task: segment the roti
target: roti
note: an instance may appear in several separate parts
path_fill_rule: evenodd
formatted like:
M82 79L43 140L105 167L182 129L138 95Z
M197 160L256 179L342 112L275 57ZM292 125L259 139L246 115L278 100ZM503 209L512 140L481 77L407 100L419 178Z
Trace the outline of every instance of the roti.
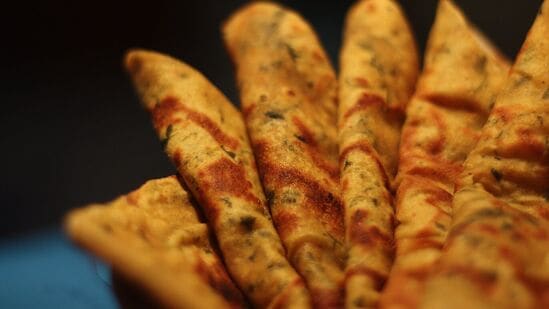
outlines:
M422 306L428 308L548 308L549 305L549 97L549 1L544 1L500 95L482 132L481 138L465 162L453 203L454 217L445 247L437 267L427 284Z
M294 12L272 3L252 3L242 8L232 15L223 27L224 41L235 65L242 109L257 160L259 172L266 192L275 225L287 251L287 256L306 281L316 307L339 307L343 305L342 282L346 251L344 245L343 209L339 191L337 129L337 84L334 71L314 32L305 20Z
M390 184L396 174L400 133L406 105L413 93L418 71L418 58L413 35L402 11L396 2L388 0L364 0L357 3L348 12L345 22L344 39L340 55L339 94L339 135L341 186L343 203L345 208L346 243L349 249L349 256L346 268L346 308L376 306L381 289L388 276L393 256L393 229L394 215Z
M188 193L183 189L175 176L165 178L147 181L142 187L107 204L96 204L72 211L66 219L66 228L71 238L78 244L98 256L111 266L114 274L147 293L152 303L168 308L240 308L246 305L241 293L231 280L218 256L210 244L208 227L199 218L189 199Z
M425 278L440 255L450 225L452 211L451 204L456 180L462 169L462 163L477 141L482 127L509 71L507 62L470 24L460 10L450 0L441 0L439 4L435 20L428 41L423 71L419 79L416 91L407 109L407 118L403 127L400 148L399 170L396 179L396 214L397 226L395 232L396 253L395 262L381 300L381 307L415 307L423 290Z
M185 64L167 56L152 52L136 50L126 54L125 64L145 107L151 114L154 126L167 154L199 203L217 240L229 272L237 284L256 307L277 306L302 308L310 305L309 295L302 280L286 259L281 241L273 225L256 169L254 159L241 115L222 93L197 71Z

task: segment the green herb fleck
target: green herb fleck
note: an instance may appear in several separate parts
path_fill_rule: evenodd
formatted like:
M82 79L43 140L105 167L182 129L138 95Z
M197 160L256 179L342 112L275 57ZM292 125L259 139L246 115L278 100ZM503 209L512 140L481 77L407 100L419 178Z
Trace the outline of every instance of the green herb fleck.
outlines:
M474 217L494 217L492 218L504 216L504 214L502 210L500 209L484 208L474 213Z
M546 100L549 99L549 86L545 91L542 97L542 99Z
M502 172L500 172L496 169L495 168L491 168L491 170L490 170L492 175L498 182L501 181L502 177L503 177L501 173Z
M376 69L379 73L379 74L383 75L385 70L385 69L381 63L380 64L376 56L374 56L370 61L370 65ZM383 87L386 88L386 87L387 86Z
M358 43L357 41L357 46L364 50L369 51L373 51L373 48L371 44L367 41L359 41Z
M294 191L289 191L282 193L280 200L284 203L296 203L299 196L299 193Z
M446 229L446 227L442 224L438 222L435 222L435 226L439 229L443 231L447 230Z
M285 45L287 51L291 58L293 62L297 62L296 61L299 57L299 55L293 47L287 43L283 44Z
M483 55L479 57L478 57L475 62L474 65L474 69L480 74L484 74L486 69L487 59L487 57Z
M352 165L352 162L348 160L345 160L344 163L343 169L345 170L350 166Z
M273 111L269 111L265 113L266 116L273 119L279 119L284 120L284 116L281 114L277 112Z
M504 230L511 230L513 226L511 223L507 222L503 222L501 225L501 229Z
M232 203L229 198L225 197L224 197L220 199L222 200L220 201L224 201L223 202L226 206L230 208L232 207Z
M532 79L532 76L526 73L523 73L519 72L520 76L515 82L514 84L514 88L516 88L520 86L526 82Z
M267 265L267 269L271 269L270 270L274 269L283 268L285 267L285 263L283 262L277 262L275 263L271 263Z

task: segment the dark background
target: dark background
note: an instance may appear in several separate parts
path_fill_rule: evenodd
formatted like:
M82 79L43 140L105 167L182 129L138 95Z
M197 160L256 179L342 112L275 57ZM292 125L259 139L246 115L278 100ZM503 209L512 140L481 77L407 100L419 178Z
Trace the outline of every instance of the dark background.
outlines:
M135 188L148 179L172 174L173 169L161 150L146 113L141 108L121 65L121 59L125 50L132 47L142 47L164 52L186 61L200 70L237 104L231 65L223 48L219 32L220 22L246 1L201 0L197 1L151 1L144 3L137 1L44 1L37 3L19 1L13 8L2 8L1 64L0 163L0 239L59 223L68 209L89 203L106 201ZM513 0L456 0L470 18L511 58L515 56L542 0L517 1ZM302 14L316 29L334 64L340 43L344 14L352 1L281 1ZM434 14L436 0L402 0L402 4L412 24L422 51Z

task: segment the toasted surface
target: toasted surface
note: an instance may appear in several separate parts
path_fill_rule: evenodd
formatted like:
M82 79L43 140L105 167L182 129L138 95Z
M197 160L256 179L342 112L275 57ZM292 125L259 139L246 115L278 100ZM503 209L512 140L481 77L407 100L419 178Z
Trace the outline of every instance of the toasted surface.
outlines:
M549 307L549 97L549 3L545 0L531 29L483 130L479 141L465 162L453 203L453 220L446 245L435 272L428 281L422 307L431 308L543 308Z
M396 174L400 133L405 108L413 92L418 72L418 58L413 36L401 9L394 0L364 0L356 3L349 11L345 21L344 40L340 55L339 94L339 129L340 167L342 196L345 209L346 243L349 249L349 257L346 268L346 307L373 307L377 302L380 290L387 277L392 263L393 249L393 228L394 215L390 187L390 183Z
M271 3L257 2L245 6L232 15L223 27L224 40L235 65L241 101L241 105L270 207L274 222L286 248L288 257L304 278L311 292L313 301L316 307L342 306L341 282L343 278L343 265L345 260L343 214L339 190L336 114L337 108L336 77L328 59L311 27L295 12Z
M151 113L154 126L169 156L187 185L197 198L217 239L228 270L237 284L257 307L277 306L302 308L309 305L310 299L303 282L285 257L284 250L270 217L241 115L222 93L197 71L185 64L167 56L147 51L131 51L126 55L125 63L145 107Z
M212 248L206 224L200 222L187 193L181 186L176 177L171 177L149 181L140 188L107 204L98 204L71 211L66 220L66 228L71 238L78 244L110 264L114 271L126 280L133 283L150 294L151 299L168 308L238 308L245 307L244 299L228 275L221 261Z
M409 308L417 305L424 288L424 280L440 255L451 221L451 203L456 179L462 170L462 163L477 141L494 100L501 88L508 72L507 62L478 33L469 23L458 8L450 0L440 0L435 21L429 37L423 71L419 79L416 92L407 109L407 118L402 131L399 168L396 180L396 215L397 225L395 233L396 251L395 262L381 300L382 307L398 307Z

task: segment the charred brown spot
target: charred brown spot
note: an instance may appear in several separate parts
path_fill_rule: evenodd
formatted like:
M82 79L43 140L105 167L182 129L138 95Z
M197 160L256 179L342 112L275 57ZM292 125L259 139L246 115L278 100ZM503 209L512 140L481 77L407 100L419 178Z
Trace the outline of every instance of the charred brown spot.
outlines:
M346 119L353 115L355 113L366 109L371 106L376 106L383 107L385 104L385 100L379 96L374 94L372 94L364 93L360 98L355 105L345 112L344 117Z
M271 188L281 188L290 185L294 186L300 189L305 199L303 204L304 208L311 212L311 214L317 217L332 230L332 234L343 237L343 209L342 202L336 194L329 189L322 186L318 180L314 179L297 169L284 167L278 165L270 160L268 142L255 142L254 149L257 159L259 170L265 185ZM278 227L279 223L275 217L275 221Z
M313 308L343 308L343 295L344 293L343 288L337 289L323 289L315 288L317 289L311 288L311 295L315 295L312 298Z
M312 52L312 56L315 57L313 58L319 62L324 62L325 60L325 58L321 52L321 51L316 50Z
M242 108L242 114L244 119L248 119L251 113L255 110L256 106L256 104L252 103L247 105Z
M407 170L404 169L406 174L421 177L435 181L448 184L453 184L461 172L463 167L462 165L450 162L445 162L442 160L438 159L421 158L409 156L410 157L406 158L400 163L402 167L409 165L413 167ZM418 160L427 161L423 166L418 166L413 162Z
M299 133L296 137L297 138L306 145L306 150L314 165L326 172L331 179L337 181L339 180L339 170L335 163L334 165L326 159L326 154L322 154L314 137L314 135L300 119L295 116L292 120L294 124L297 128Z
M431 111L431 116L434 123L437 129L437 137L433 140L429 142L427 150L430 154L435 155L439 153L443 150L445 143L446 139L445 137L446 125L441 115L435 111Z
M471 100L461 97L457 98L452 96L447 96L439 94L429 94L425 95L420 95L421 99L431 102L436 105L442 107L453 109L457 109L469 112L480 114L487 114L489 111L483 108L483 105L478 102L479 101Z
M240 222L239 223L242 228L245 232L249 232L253 231L255 223L256 218L252 216L244 216L240 218Z
M355 79L355 83L359 86L365 88L369 87L370 84L369 83L365 78L360 77L356 77Z
M517 132L520 142L516 144L516 148L529 157L542 157L546 150L546 146L544 142L540 141L536 132L531 128L520 128Z
M497 118L495 119L500 119L505 123L507 123L513 118L514 114L512 111L505 107L495 107L492 111L491 113Z
M480 224L478 228L481 231L490 235L495 236L501 235L501 231L497 228L489 224Z
M268 111L265 113L265 117L266 116L269 118L277 120L283 120L285 119L283 115L281 113L274 111Z
M261 201L252 192L252 184L247 180L247 176L243 167L226 157L222 157L202 170L198 172L198 177L200 197L205 203L206 213L209 219L215 222L219 211L217 203L216 196L231 196L241 198L259 207L261 206Z
M245 303L244 298L240 292L233 283L226 272L221 264L217 263L209 265L202 261L199 261L195 268L196 273L210 286L220 294L226 300L232 305L236 307L242 307Z
M299 118L295 117L291 119L295 125L296 126L303 141L311 146L315 147L318 145L317 144L314 138L314 134L307 128Z
M172 160L174 164L178 169L181 164L181 155L180 151L176 151L172 156Z
M385 250L389 250L392 245L392 237L387 233L380 230L377 226L370 225L365 222L365 218L367 217L367 212L363 210L358 210L352 214L349 230L350 236L350 241L354 243L358 243L362 245L370 248L375 247L381 247Z
M452 202L453 195L442 189L435 187L431 187L433 188L422 188L427 195L428 193L428 197L426 198L426 202L432 205L447 204L448 204Z
M163 128L181 121L181 119L178 114L182 113L185 114L188 119L205 130L219 143L227 146L232 149L236 149L239 145L239 141L225 134L218 125L207 116L203 114L190 109L181 103L175 97L167 97L157 104L152 111L153 122L157 131L161 130Z
M273 219L276 224L277 230L280 235L283 239L291 234L298 226L299 222L299 218L294 214L290 212L284 210L280 210L273 213Z
M494 168L491 168L490 171L495 180L499 182L503 177L501 173L501 172Z

